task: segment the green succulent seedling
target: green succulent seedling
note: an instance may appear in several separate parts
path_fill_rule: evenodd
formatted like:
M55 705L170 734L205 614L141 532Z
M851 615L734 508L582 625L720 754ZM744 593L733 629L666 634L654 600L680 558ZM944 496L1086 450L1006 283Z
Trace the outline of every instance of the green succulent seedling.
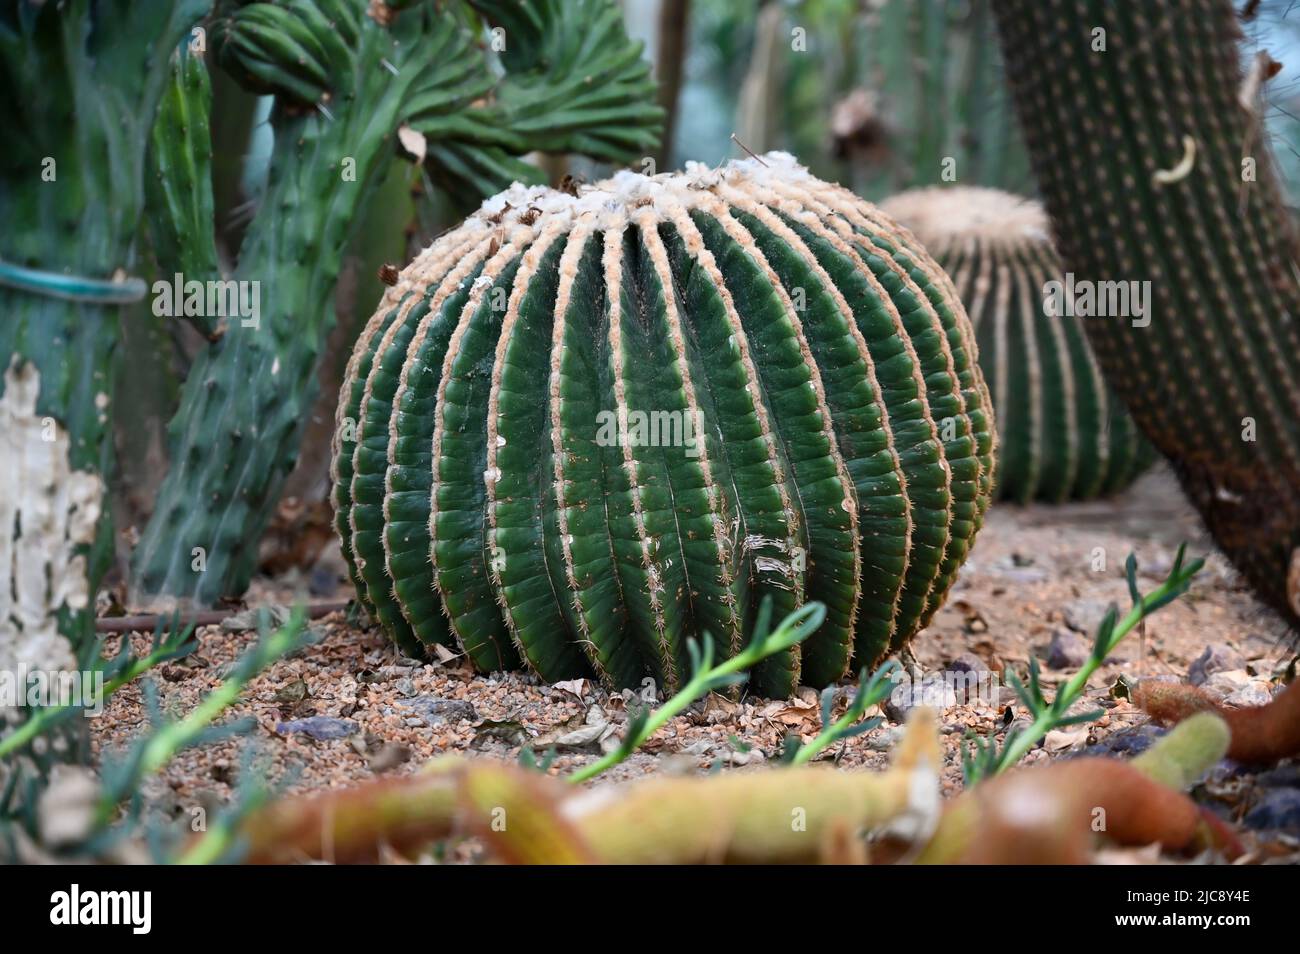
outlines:
M793 735L788 736L781 760L792 765L807 764L829 747L878 727L883 721L882 717L864 718L867 711L883 702L888 696L893 686L890 675L901 666L896 660L888 660L868 676L868 671L864 668L859 675L858 687L849 705L839 719L832 719L837 687L829 686L821 692L820 705L822 730L814 740L806 745Z
M1186 592L1205 562L1202 557L1184 565L1186 544L1179 548L1169 576L1158 588L1146 595L1140 593L1137 583L1137 560L1133 553L1128 556L1125 567L1129 591L1133 602L1133 608L1121 619L1115 606L1111 606L1099 626L1091 655L1079 670L1049 702L1043 694L1037 660L1030 658L1027 686L1015 673L1008 673L1007 680L1031 718L1030 725L1022 730L1009 730L1000 749L996 738L999 728L982 738L968 732L969 747L963 749L963 772L967 786L995 776L1015 765L1052 730L1092 722L1102 715L1099 709L1067 716L1068 709L1084 694L1088 680L1125 637L1145 619Z
M658 708L639 707L630 711L625 735L619 747L598 760L566 776L567 780L575 784L589 780L627 759L664 725L709 693L746 683L750 670L761 661L799 644L818 629L827 612L823 603L809 602L785 617L775 629L771 629L772 600L764 598L758 613L753 636L743 653L714 665L713 642L706 634L702 642L692 639L688 644L693 676L681 689ZM520 764L546 770L555 754L549 751L540 763L532 750L526 748L520 755Z
M161 617L155 626L149 651L142 655L134 653L129 639L123 637L118 654L108 659L102 657L103 641L99 639L86 645L78 664L78 671L96 681L102 679L103 687L96 702L104 703L121 688L163 663L184 657L197 648L192 625L181 627L178 614L169 621ZM73 716L84 713L87 700L77 699L58 704L33 708L24 722L7 735L0 738L0 760L23 750L32 740L52 731Z
M89 831L72 845L59 846L59 857L98 857L120 840L144 835L157 860L167 860L168 834L142 822L141 785L184 749L246 733L256 726L254 719L239 719L220 725L214 724L260 672L309 641L305 611L298 607L281 626L272 626L269 613L260 614L258 639L237 661L228 676L191 711L177 720L163 714L155 684L144 676L163 663L183 657L197 647L191 626L182 628L176 620L158 622L148 653L134 654L126 638L119 654L105 661L94 655L86 661L87 671L105 675L98 702L102 704L125 685L139 680L151 727L122 752L104 758ZM20 727L0 740L0 758L6 761L5 785L0 794L0 859L17 855L15 828L24 829L29 840L38 830L36 807L49 782L49 757L40 755L36 741L49 739L74 716L86 710L81 702L36 709ZM187 853L188 860L213 860L223 855L221 838L233 832L238 818L269 798L270 789L257 779L258 773L245 771L231 805L223 812L210 834ZM102 648L102 640L92 645L96 653Z

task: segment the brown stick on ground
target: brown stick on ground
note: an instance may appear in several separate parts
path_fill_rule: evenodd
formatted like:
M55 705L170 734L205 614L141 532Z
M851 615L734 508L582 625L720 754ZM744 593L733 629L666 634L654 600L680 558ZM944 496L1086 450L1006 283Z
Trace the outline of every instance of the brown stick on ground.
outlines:
M1268 705L1254 707L1232 708L1221 706L1198 688L1190 685L1144 680L1133 691L1133 701L1159 723L1172 725L1199 711L1214 711L1228 723L1231 734L1228 756L1237 761L1256 764L1269 763L1300 753L1300 679L1292 683Z
M169 614L141 614L131 616L98 618L95 623L96 632L104 633L153 632L160 623L170 630L173 617ZM220 623L243 610L242 609L214 610L179 614L178 623L181 628L188 625L203 626ZM307 618L316 619L347 608L347 601L332 601L307 606Z

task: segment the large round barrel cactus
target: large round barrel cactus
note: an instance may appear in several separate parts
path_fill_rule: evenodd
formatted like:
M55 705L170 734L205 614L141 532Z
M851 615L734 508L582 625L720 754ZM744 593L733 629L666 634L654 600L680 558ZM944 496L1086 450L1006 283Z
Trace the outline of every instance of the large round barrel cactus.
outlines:
M911 230L951 277L975 329L983 367L996 412L1000 439L997 497L1016 501L1086 499L1123 489L1153 461L1154 453L1104 379L1086 340L1081 319L1051 313L1052 285L1066 281L1065 271L1052 246L1047 215L1039 202L994 189L974 187L933 187L906 191L883 202L881 208Z
M620 687L652 676L670 691L690 675L687 640L707 633L720 657L741 649L762 597L771 596L777 616L810 599L827 604L826 623L802 645L753 673L757 692L788 695L798 684L824 685L904 644L939 607L982 521L993 479L993 429L969 322L945 275L909 235L867 202L812 177L788 155L778 153L712 170L695 164L682 174L650 177L629 173L569 193L515 185L431 246L401 273L357 343L341 395L334 461L337 525L359 595L398 643L413 653L429 642L458 643L479 668L496 669L524 662L548 680L595 672Z

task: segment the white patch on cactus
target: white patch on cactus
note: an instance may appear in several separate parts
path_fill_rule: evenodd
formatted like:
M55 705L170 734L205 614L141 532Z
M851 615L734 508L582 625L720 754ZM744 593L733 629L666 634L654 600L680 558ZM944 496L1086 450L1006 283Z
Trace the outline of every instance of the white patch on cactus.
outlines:
M53 670L70 669L76 664L71 643L57 630L60 609L81 610L88 606L90 599L85 556L76 549L93 542L102 505L103 485L97 474L70 468L70 440L66 429L56 424L51 441L43 418L35 414L41 379L35 366L14 356L6 373L4 393L0 398L0 471L0 562L5 578L0 584L0 670L13 670L21 663L33 669Z
M423 163L427 152L427 141L423 134L407 125L403 124L398 128L398 139L401 146L412 158L416 164Z
M1186 178L1193 170L1196 156L1197 142L1195 138L1185 134L1182 141L1184 151L1182 156L1172 168L1166 169L1158 169L1152 176L1152 182L1156 187L1177 183Z

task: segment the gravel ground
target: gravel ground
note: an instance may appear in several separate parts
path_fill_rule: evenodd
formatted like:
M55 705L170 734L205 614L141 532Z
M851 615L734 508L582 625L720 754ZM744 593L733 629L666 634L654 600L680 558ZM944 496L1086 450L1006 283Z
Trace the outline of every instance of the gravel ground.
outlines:
M1129 605L1122 564L1130 551L1137 552L1142 589L1153 589L1168 572L1179 542L1210 558L1190 593L1148 620L1144 636L1132 635L1092 678L1081 710L1102 707L1106 713L1094 724L1054 734L1027 761L1061 757L1088 749L1136 752L1155 734L1142 713L1111 692L1120 676L1192 678L1231 704L1258 704L1276 690L1294 656L1281 621L1257 603L1209 541L1169 475L1157 470L1116 500L1061 506L995 506L948 601L905 662L926 674L957 671L1024 672L1031 655L1039 658L1049 688L1069 678L1087 653L1091 633L1110 602ZM358 630L338 612L313 624L320 641L270 669L254 682L229 717L253 716L258 726L250 737L217 743L179 755L148 792L158 809L179 815L201 805L210 809L229 798L250 738L261 760L256 770L279 779L295 792L342 786L383 772L406 773L438 754L453 750L512 760L524 745L557 748L556 769L572 768L594 759L621 736L631 693L611 694L589 680L549 686L524 673L477 675L460 657L422 663L400 657L377 630ZM816 692L804 689L795 700L710 697L663 729L641 752L606 776L614 779L752 764L777 757L787 732L811 739L820 727ZM1291 764L1253 775L1225 763L1197 790L1197 797L1249 828L1253 859L1295 859L1300 840L1300 769ZM156 681L163 708L180 713L191 709L254 637L213 626L201 630L199 651L162 669ZM976 699L942 699L946 792L961 788L960 743L967 728L985 734L1006 717L1011 690L988 683ZM346 597L335 555L327 555L312 574L258 587L249 603ZM101 751L122 745L145 724L141 690L135 685L118 693L94 725L94 743ZM899 732L900 707L890 705L883 725L826 753L845 767L882 767Z

